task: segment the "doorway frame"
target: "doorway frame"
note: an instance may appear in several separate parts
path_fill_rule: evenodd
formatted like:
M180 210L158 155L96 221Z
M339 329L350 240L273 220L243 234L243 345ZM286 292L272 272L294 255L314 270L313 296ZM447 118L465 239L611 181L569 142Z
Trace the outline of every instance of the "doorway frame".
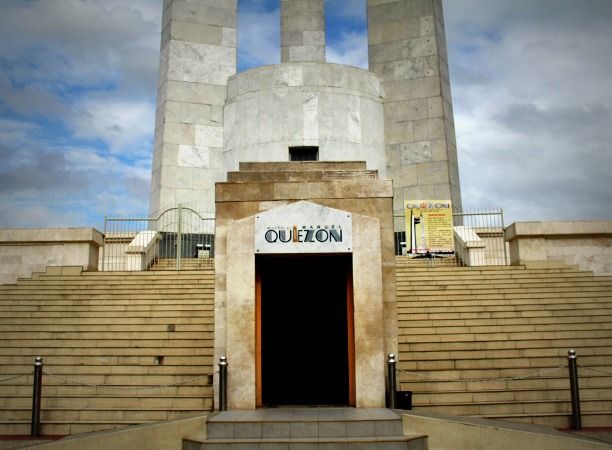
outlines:
M355 354L355 340L353 284L353 262L352 257L347 261L351 261L344 266L346 283L346 309L347 335L348 401L348 406L352 407L356 407ZM263 399L262 352L262 274L261 265L257 263L256 257L255 266L255 352L256 398L256 408L264 408ZM313 254L304 254L300 257L306 257ZM280 257L289 257L289 255L277 255Z
M226 356L230 366L228 373L228 409L242 409L251 410L256 408L256 326L256 285L255 258L258 253L255 247L255 214L241 218L233 218L235 203L229 211L221 207L217 212L223 219L217 218L216 227L214 360L218 361L221 356ZM379 408L385 406L385 349L394 349L397 341L396 330L395 302L385 303L383 280L393 283L394 266L390 264L382 265L381 224L380 219L352 212L353 220L353 240L352 257L355 351L355 392L357 408ZM218 375L213 382L215 405L219 399ZM279 211L296 205L278 205ZM267 205L266 210L277 209L272 205ZM392 250L392 238L387 249ZM251 207L250 211L261 215Z

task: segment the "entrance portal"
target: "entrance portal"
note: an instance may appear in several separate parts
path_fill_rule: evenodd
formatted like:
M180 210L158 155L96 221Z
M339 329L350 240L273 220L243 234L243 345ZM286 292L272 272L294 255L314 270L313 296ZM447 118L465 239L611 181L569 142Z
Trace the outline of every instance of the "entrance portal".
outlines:
M354 350L351 263L351 255L281 256L261 256L257 256L257 376L257 406L296 405L354 405Z

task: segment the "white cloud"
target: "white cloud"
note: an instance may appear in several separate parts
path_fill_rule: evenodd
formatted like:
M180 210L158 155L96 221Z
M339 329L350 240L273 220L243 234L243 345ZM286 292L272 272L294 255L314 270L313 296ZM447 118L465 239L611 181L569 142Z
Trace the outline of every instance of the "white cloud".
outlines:
M74 136L78 138L93 139L99 139L108 144L110 152L116 154L121 153L125 156L150 156L152 147L151 136L155 118L155 105L145 101L122 101L118 99L105 99L102 95L95 98L86 98L77 107L82 113L76 116L70 124L74 131Z
M340 39L327 47L327 61L330 62L342 64L364 68L368 67L367 33L343 33Z
M280 63L280 10L278 4L271 6L268 2L254 1L252 2L241 2L239 6L238 27L238 64L240 70L263 65Z
M0 227L17 223L5 211L18 211L22 224L58 226L95 224L106 212L146 211L150 165L162 0L2 0L0 27ZM504 206L510 219L612 218L612 190L607 171L612 166L611 133L612 101L609 78L612 71L612 11L609 0L516 0L512 2L492 2L488 0L445 0L446 21L464 203L469 208ZM239 58L242 68L279 62L279 1L241 0L239 20ZM335 28L326 30L330 41L327 60L367 68L367 41L363 26L366 0L326 0L328 18Z
M149 186L162 4L162 0L51 0L28 2L17 0L4 0L0 20L0 206L0 226L29 226L98 225L109 210L146 211Z
M612 54L612 9L601 10L599 0L590 0L591 9L574 2L526 1L499 4L482 0L466 0L466 2L446 2L447 33L464 205L468 208L498 206L506 209L509 220L612 218L612 190L605 168L612 167L612 154L610 150L612 114L612 92L609 88L609 77L612 72L612 61L602 55Z
M325 7L326 15L332 19L337 17L343 20L356 21L366 21L366 0L325 0Z
M109 81L118 82L133 76L141 78L140 86L154 89L155 72L159 39L160 18L149 13L145 14L133 6L105 8L103 2L88 0L49 0L34 2L22 2L9 0L0 17L0 27L3 31L0 43L0 57L11 64L11 77L19 83L34 83L55 91L74 84L87 87L104 87ZM161 14L161 0L150 0L147 12L156 4ZM147 63L134 65L134 56Z

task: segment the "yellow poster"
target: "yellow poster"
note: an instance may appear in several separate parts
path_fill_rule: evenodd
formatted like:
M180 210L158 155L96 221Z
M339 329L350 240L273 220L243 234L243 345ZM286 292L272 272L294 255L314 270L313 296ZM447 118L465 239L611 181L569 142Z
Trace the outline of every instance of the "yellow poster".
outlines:
M408 200L405 204L406 236L406 245L407 253L414 254L437 253L454 253L453 226L452 208L450 200L416 200L412 201Z

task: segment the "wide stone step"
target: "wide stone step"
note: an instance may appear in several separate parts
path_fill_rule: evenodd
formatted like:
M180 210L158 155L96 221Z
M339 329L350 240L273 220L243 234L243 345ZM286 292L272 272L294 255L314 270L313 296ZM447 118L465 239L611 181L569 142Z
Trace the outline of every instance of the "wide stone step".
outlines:
M406 449L427 449L426 440L421 436L404 436L401 418L394 411L383 409L322 408L289 409L280 408L251 411L233 411L223 412L208 418L206 436L190 438L184 441L184 449L196 450L211 448L258 448L262 449L273 448L335 448L351 449L355 448Z
M318 449L341 450L357 449L370 450L374 449L385 450L428 450L426 436L398 436L396 437L364 437L342 438L338 437L330 438L319 437L315 438L271 438L249 439L220 439L200 440L196 438L184 439L183 444L183 450L228 449L260 450L273 449L303 450L310 449Z

